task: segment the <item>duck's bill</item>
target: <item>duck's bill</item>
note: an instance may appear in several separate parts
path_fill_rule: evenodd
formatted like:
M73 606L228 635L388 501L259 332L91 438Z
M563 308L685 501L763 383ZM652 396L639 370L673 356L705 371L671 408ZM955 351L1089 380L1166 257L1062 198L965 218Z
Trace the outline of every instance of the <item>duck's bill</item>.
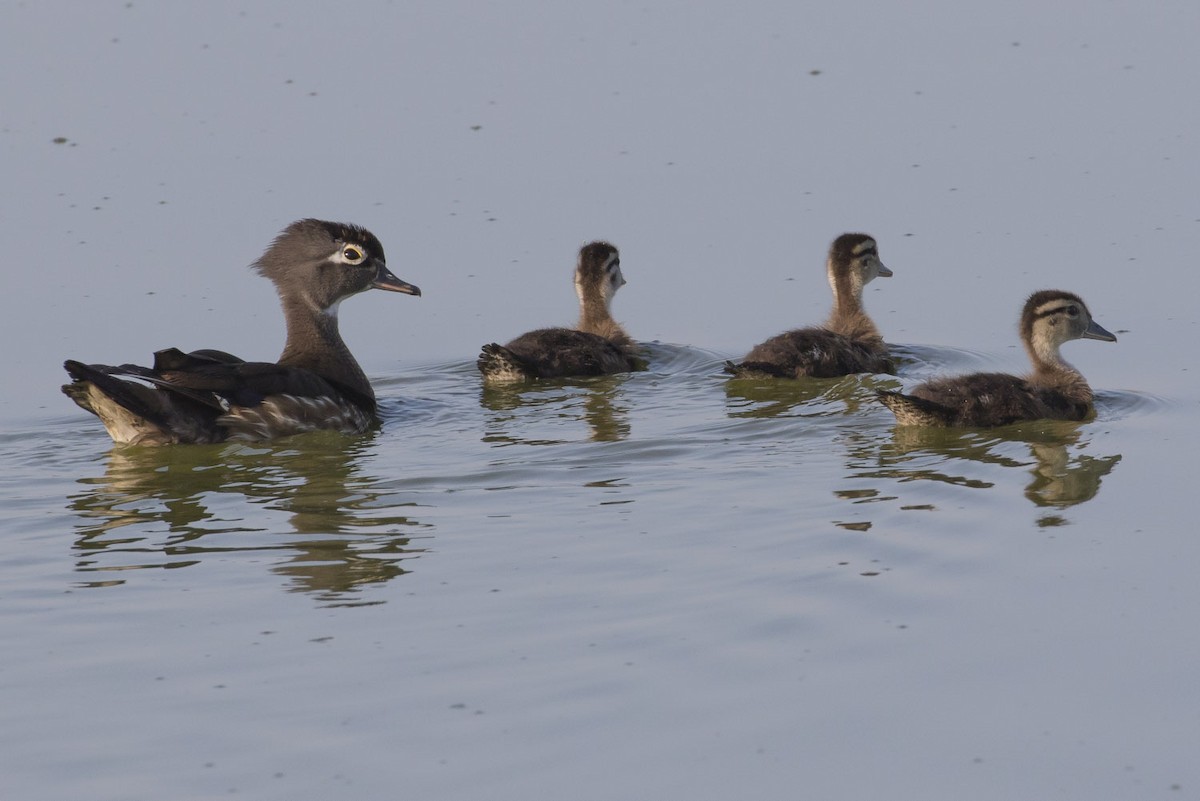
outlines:
M1104 341L1113 342L1117 341L1117 337L1093 321L1085 331L1082 336L1086 338Z
M381 265L375 278L372 284L372 288L398 292L418 296L422 294L418 287L399 278L389 271L386 267Z
M894 273L881 262L877 262L877 275L880 277L892 277Z

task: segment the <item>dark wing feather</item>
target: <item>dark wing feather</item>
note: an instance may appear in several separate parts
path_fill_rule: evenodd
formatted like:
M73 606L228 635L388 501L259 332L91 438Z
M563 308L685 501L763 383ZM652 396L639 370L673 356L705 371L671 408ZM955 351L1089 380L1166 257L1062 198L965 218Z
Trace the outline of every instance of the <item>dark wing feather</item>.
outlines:
M297 413L311 418L302 422L307 431L316 425L311 419L312 409L329 407L335 417L337 406L353 406L348 419L369 419L374 415L375 401L307 370L271 363L247 362L222 351L208 350L185 353L174 348L156 352L154 367L90 365L70 360L63 365L74 380L62 390L82 407L100 416L108 426L110 419L139 419L157 431L151 435L139 435L139 442L218 442L230 435L230 409L256 409L268 398L284 396L326 402L319 407L299 402ZM263 429L267 436L290 433L286 420L280 420L277 433Z

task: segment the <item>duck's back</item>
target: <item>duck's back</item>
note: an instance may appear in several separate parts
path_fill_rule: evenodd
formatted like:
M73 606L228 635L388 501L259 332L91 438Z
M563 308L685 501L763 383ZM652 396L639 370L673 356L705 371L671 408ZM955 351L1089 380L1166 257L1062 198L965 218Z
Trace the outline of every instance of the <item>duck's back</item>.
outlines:
M814 327L792 330L773 337L755 346L738 365L730 365L729 371L740 376L763 375L788 378L811 377L836 377L856 373L891 373L895 369L881 340L855 339L827 329Z
M489 380L512 380L577 376L593 376L625 372L638 369L637 359L629 350L600 335L568 328L545 328L526 333L503 346L494 343L483 347L477 366Z
M1005 425L1025 420L1045 419L1082 420L1088 415L1092 406L1084 396L1076 397L1056 386L1038 384L1029 379L1002 373L979 373L958 377L932 380L915 388L908 394L882 392L879 399L896 414L898 422L905 424L984 427Z
M374 401L306 369L265 362L246 362L221 351L198 351L186 354L174 348L156 352L154 367L90 365L68 360L64 365L74 381L62 388L77 404L100 417L116 442L126 444L214 443L229 440L263 440L321 429L332 429L351 434L363 431L375 424Z

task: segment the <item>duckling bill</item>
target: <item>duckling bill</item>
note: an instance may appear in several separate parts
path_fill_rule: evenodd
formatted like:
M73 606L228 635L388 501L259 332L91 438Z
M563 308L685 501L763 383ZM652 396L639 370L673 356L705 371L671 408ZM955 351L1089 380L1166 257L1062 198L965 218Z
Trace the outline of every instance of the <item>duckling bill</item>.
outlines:
M833 310L824 325L795 329L775 336L754 347L740 363L726 362L725 371L736 377L769 378L835 377L857 373L893 373L894 369L881 335L863 307L862 296L866 284L877 277L890 277L894 274L880 260L875 238L861 233L845 233L831 244L827 260L827 273L834 300Z
M1089 310L1079 295L1059 290L1045 290L1033 293L1024 304L1020 322L1020 336L1033 366L1032 372L1024 377L1000 373L979 373L933 380L916 387L909 394L881 390L879 400L893 412L899 425L990 427L1037 419L1082 420L1092 413L1093 393L1082 374L1062 358L1060 348L1065 342L1076 339L1091 339L1115 343L1116 337L1093 320Z
M370 231L355 225L306 218L287 226L253 267L276 285L288 328L286 343L279 362L248 362L223 351L201 350L185 353L173 347L155 352L153 366L85 364L71 359L63 365L73 380L62 391L82 408L99 417L116 444L156 445L268 439L322 429L358 434L378 424L376 401L371 385L338 331L338 307L344 299L372 288L419 296L421 289L395 276L387 267L382 244Z
M595 241L580 249L574 280L580 304L580 318L576 328L554 327L530 331L503 345L492 343L483 345L477 364L486 384L499 384L551 378L596 376L644 369L644 364L636 353L635 345L622 326L613 318L611 308L615 294L627 282L622 272L618 249L607 242Z

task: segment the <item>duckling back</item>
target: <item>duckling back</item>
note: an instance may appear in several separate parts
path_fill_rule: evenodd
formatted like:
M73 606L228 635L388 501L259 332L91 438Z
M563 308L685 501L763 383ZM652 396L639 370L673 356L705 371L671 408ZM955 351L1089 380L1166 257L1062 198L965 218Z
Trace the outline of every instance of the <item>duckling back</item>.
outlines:
M859 373L893 373L895 368L881 340L877 341L854 339L822 328L807 328L790 331L771 338L753 348L740 363L726 362L724 371L736 377L743 378L772 377L793 379L807 377L827 378Z
M916 388L909 394L887 391L877 392L878 399L892 411L900 425L987 427L1006 425L1024 420L1047 419L1083 420L1090 411L1090 392L1085 396L1067 394L1052 388L1039 388L1023 378L1001 373L978 373L965 376L930 381Z
M632 371L640 368L638 360L631 351L604 337L587 332L564 328L547 328L526 333L503 346L495 343L483 346L477 364L486 381L493 382L521 381L533 379L578 376L593 376Z

